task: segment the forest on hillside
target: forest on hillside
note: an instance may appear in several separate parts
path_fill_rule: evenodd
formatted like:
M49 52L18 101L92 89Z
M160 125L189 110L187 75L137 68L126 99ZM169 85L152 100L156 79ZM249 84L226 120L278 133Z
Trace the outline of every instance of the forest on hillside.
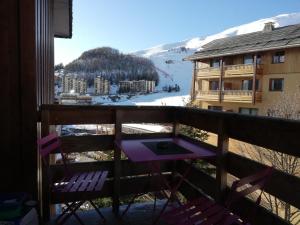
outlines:
M86 51L78 58L68 64L64 67L65 73L75 73L80 77L84 77L88 82L88 86L92 85L96 76L101 76L109 80L110 80L111 84L117 84L121 81L126 80L154 80L157 86L159 81L159 77L154 65L152 61L148 59L128 54L124 54L115 49L108 47L103 47Z

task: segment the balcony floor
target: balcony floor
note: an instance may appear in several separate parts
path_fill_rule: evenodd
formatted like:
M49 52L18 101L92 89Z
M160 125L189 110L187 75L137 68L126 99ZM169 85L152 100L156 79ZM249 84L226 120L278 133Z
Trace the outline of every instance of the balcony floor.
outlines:
M118 224L123 225L151 225L153 220L157 216L165 201L160 200L157 201L156 210L153 215L153 202L149 202L133 204L130 209L127 213L122 220L116 218L112 212L112 208L104 208L100 209L102 213L105 217L106 221L105 225L114 225ZM98 214L93 209L88 211L78 211L77 213L86 225L99 225L103 223ZM63 225L79 225L79 223L73 216ZM161 219L156 225L167 225ZM126 208L126 204L120 207L120 213ZM47 225L55 225L54 220L48 223Z

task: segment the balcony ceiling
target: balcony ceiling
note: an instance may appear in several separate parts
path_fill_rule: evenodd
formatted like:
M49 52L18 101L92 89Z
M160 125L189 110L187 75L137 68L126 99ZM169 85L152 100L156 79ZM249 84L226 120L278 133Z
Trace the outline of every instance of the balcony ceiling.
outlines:
M54 7L53 22L54 36L60 38L71 38L72 36L72 0L54 0Z

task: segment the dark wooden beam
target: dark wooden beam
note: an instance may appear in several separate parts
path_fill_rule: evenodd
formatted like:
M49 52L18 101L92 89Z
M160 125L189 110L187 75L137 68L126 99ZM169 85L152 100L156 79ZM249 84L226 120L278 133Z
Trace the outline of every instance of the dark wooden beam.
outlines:
M256 83L257 67L257 54L255 54L254 57L254 65L253 63L254 68L252 82L253 80L252 87L252 104L255 104L256 100Z
M225 160L226 160L226 156L228 152L229 138L225 121L221 118L219 121L218 129L219 127L218 133L218 137L217 150L218 148L217 155L217 160L216 177L217 184L216 186L217 190L216 191L217 195L217 199L220 203L221 202L226 199L224 197L225 191L227 187L227 174Z
M220 60L220 70L219 85L219 103L221 103L223 98L223 88L224 72L224 62L222 57Z
M121 173L121 149L117 146L119 145L115 144L114 153L114 172L113 199L113 211L117 216L119 212L120 200L120 195L121 185L120 181ZM115 142L117 142L121 141L122 135L121 137L122 129L122 121L124 118L123 111L119 110L116 110L115 115Z

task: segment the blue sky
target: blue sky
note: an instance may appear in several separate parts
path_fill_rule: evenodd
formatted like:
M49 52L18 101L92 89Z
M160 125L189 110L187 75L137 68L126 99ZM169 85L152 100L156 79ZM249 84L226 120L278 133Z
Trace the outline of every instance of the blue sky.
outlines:
M123 52L127 53L151 47L160 44L176 42L186 39L201 36L205 36L219 32L231 27L254 21L263 18L275 16L279 14L296 12L300 10L300 0L205 0L73 0L73 39L55 39L55 63L67 63L79 57L82 52L89 49L104 46L109 46L118 49Z

